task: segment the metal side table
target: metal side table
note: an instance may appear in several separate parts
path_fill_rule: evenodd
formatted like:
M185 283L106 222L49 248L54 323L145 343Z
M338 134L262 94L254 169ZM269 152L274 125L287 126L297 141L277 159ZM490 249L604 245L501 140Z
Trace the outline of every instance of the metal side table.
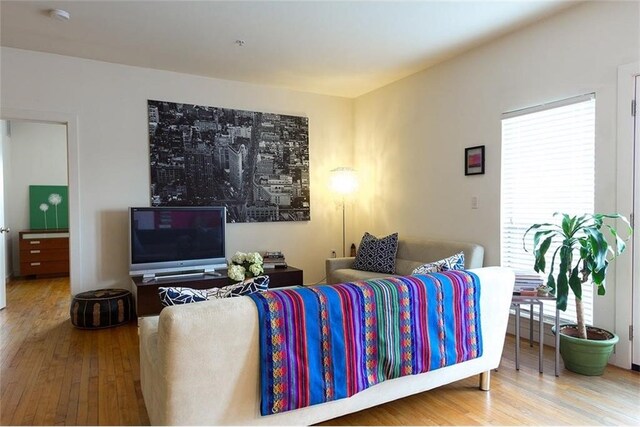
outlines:
M513 294L511 304L515 309L516 348L515 358L516 370L519 370L520 340L520 310L522 305L526 305L530 306L529 346L533 346L533 334L534 306L538 306L539 338L539 372L543 373L544 318L543 309L543 301L556 301L556 296L550 296L544 297L538 296L522 296ZM559 376L559 311L556 307L555 318L555 376Z

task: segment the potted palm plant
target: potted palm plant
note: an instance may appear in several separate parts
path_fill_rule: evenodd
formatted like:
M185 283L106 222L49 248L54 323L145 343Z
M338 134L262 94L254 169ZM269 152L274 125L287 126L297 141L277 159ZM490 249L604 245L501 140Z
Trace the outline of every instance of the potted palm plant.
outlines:
M608 267L613 259L624 251L626 245L614 226L605 222L620 219L628 226L628 238L632 231L630 224L624 216L617 214L588 214L572 216L565 214L554 213L554 217L561 216L559 223L547 223L535 224L528 228L523 237L524 246L526 251L526 236L533 232L534 271L544 273L549 268L546 284L556 299L557 308L562 311L566 310L570 290L575 298L577 323L561 325L560 330L553 333L560 333L560 350L566 369L586 375L601 375L618 340L617 334L585 324L582 297L583 285L588 283L596 286L598 296L606 293L605 280ZM611 245L605 237L604 232L608 231L615 244ZM554 247L549 264L547 264L547 252Z

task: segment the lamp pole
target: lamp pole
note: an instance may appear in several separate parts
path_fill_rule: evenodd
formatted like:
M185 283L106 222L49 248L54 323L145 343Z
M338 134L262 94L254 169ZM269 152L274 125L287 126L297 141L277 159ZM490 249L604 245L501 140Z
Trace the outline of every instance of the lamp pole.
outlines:
M357 186L357 180L355 175L355 171L351 168L345 167L341 167L331 170L331 186L332 190L342 196L342 235L343 257L346 257L346 196L351 193L354 192Z
M345 234L346 236L345 227L345 198L343 194L342 201L342 220L343 224L342 224L343 244L343 257L346 257L346 251Z

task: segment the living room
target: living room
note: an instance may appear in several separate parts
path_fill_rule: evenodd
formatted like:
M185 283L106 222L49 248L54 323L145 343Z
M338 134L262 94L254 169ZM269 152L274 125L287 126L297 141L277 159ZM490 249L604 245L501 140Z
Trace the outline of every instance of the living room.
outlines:
M410 73L382 76L378 86L361 86L366 66L349 63L335 75L320 76L300 62L262 80L234 79L232 75L206 76L204 72L185 72L179 67L143 66L117 59L101 60L99 49L116 56L112 45L91 45L89 27L84 27L88 40L71 40L71 44L85 44L84 54L44 49L37 42L37 31L16 29L8 20L23 13L63 40L65 27L81 21L92 5L51 2L2 2L1 88L1 119L67 123L70 249L70 295L98 288L129 287L127 207L150 204L148 99L309 117L310 221L229 224L227 228L227 252L281 250L290 264L303 269L305 284L321 282L325 275L324 263L334 249L342 252L342 208L328 188L331 170L345 165L356 169L361 186L346 206L346 242L358 244L364 231L383 236L397 231L401 237L446 239L478 243L485 248L484 266L501 264L501 117L504 113L590 93L596 93L595 178L595 211L632 213L633 185L632 167L623 162L633 157L632 141L623 139L620 123L620 69L640 61L640 5L636 2L559 2L555 8L517 26L442 53ZM622 335L631 323L631 251L627 252L610 274L607 295L594 299L594 318L599 325ZM228 34L227 63L241 63L258 54L249 38L243 46L233 43L244 34ZM464 175L464 148L484 145L486 162L483 175ZM631 367L631 342L623 339L610 363L627 368ZM70 11L70 22L55 22L42 13L59 7ZM332 50L352 50L347 39L342 46L331 45L314 55L327 57ZM345 16L358 25L367 28L367 23L355 16ZM154 45L141 45L139 51L154 54ZM152 18L156 4L142 3ZM305 75L317 76L302 89ZM251 2L238 10L239 16L251 9ZM279 55L277 46L262 55ZM332 7L356 7L347 2ZM184 5L168 2L178 11ZM474 197L478 208L470 207Z

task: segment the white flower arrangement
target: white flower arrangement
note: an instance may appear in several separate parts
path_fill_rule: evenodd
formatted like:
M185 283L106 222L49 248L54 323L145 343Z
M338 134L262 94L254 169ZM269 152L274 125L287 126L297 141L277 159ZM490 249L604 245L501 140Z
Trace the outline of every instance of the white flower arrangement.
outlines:
M246 258L245 256L246 261L252 264L257 264L262 265L263 261L263 260L260 254L256 252L253 252L246 254Z
M235 281L243 281L245 277L245 269L244 267L240 265L232 264L233 265L229 265L227 274L229 278Z
M263 265L263 260L260 254L256 252L242 253L244 252L236 252L231 259L228 268L227 274L229 278L235 281L242 281L246 278L249 278L258 276L264 272Z
M241 265L245 262L247 254L246 254L242 252L236 252L231 259L232 264Z

